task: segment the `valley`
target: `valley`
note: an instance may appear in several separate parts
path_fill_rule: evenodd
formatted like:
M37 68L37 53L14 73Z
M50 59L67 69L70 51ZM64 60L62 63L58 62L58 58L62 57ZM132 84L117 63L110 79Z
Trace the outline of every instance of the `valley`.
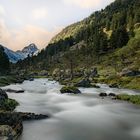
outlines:
M36 41L19 50L15 51L11 50L14 45L17 47L18 41L10 47L2 44L4 38L5 45L12 42L7 40L9 36L5 39L2 35L8 32L0 31L0 119L0 140L78 140L140 140L140 76L140 0L115 0L103 9L94 12L89 16L80 21L73 23L62 29L59 33L54 35L50 41L47 40L54 34L51 25L52 20L49 21L46 16L53 18L53 21L57 20L65 22L64 18L59 20L59 16L55 17L49 15L47 9L38 9L34 11L30 11L29 15L24 17L28 17L31 13L35 15L22 23L34 21L35 26L28 26L29 30L25 29L27 37L19 34L19 38L16 36L11 36L11 39L19 39L22 45L28 42ZM79 3L66 3L62 6L66 9L66 4L75 5L71 9L76 9ZM83 6L78 10L82 12L87 9L89 0L84 10ZM4 26L4 21L2 25L0 20L0 29ZM46 23L51 29L46 30ZM2 12L1 4L0 6L0 17ZM59 25L56 21L55 29ZM62 13L68 16L71 13ZM36 5L32 4L31 9ZM80 16L79 11L76 16ZM43 22L46 18L48 22ZM38 44L45 45L40 47ZM53 7L57 6L54 3ZM42 18L45 16L44 20Z

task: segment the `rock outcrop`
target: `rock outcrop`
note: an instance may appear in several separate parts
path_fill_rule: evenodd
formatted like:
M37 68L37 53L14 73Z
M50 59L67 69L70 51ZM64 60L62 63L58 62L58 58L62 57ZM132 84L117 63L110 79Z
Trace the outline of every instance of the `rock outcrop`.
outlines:
M24 113L22 112L17 112L17 114L19 114L23 121L32 120L38 120L45 119L51 117L48 115L38 114L25 112Z
M77 87L91 87L92 85L91 86L91 81L87 78L84 79L74 85Z
M3 90L6 92L13 93L24 93L24 90L18 90L8 89Z

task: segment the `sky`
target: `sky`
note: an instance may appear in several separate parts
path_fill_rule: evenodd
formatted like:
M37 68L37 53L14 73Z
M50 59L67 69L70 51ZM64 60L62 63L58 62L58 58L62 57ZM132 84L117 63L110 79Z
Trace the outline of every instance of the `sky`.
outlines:
M20 50L26 46L32 43L35 43L38 47L40 49L45 48L51 39L53 37L58 33L65 27L71 24L81 20L87 17L95 11L104 8L109 4L115 0L0 0L0 44L11 49L15 51Z

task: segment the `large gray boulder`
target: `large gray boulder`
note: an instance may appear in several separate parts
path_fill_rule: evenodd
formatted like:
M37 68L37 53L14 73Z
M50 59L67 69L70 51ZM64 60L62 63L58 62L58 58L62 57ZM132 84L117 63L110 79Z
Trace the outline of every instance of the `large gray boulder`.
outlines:
M0 125L0 140L13 140L15 135L16 135L14 131L11 126L7 125Z

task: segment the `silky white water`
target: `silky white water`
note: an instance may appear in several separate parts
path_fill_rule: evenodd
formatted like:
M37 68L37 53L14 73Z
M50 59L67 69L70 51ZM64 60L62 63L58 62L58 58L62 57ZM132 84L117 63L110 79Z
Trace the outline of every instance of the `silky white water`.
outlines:
M49 81L46 79L37 79L33 81L26 81L22 84L11 85L4 88L19 89L24 89L25 93L16 94L14 93L8 93L9 97L17 100L21 104L16 109L16 111L27 112L39 113L44 114L50 114L52 118L43 120L36 121L32 121L24 122L24 128L23 133L20 138L20 140L140 140L140 106L133 105L129 103L125 102L112 100L109 98L102 99L97 95L101 92L112 93L112 92L117 94L121 93L136 94L140 94L140 92L131 90L121 89L112 89L105 85L100 85L101 87L100 89L90 88L79 88L83 93L78 95L64 94L60 94L59 90L62 86L58 83L54 81Z

